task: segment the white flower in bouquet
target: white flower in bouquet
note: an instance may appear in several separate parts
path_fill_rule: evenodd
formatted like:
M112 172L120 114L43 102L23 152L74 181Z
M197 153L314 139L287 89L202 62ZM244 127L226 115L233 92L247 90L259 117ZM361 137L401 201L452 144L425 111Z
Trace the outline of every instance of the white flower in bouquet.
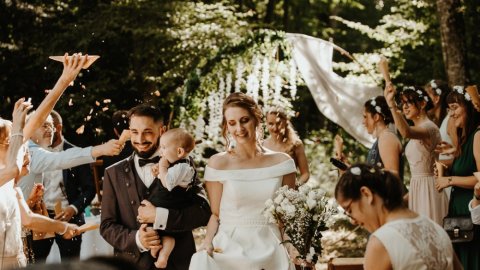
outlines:
M267 219L283 225L285 232L289 239L285 242L291 243L297 250L301 254L297 257L308 262L316 263L322 250L321 242L322 234L321 232L327 229L326 223L337 211L335 206L328 203L329 199L325 196L325 192L318 188L312 188L306 185L298 187L298 190L290 189L286 186L282 187L275 193L275 197L266 201L265 206L264 214Z

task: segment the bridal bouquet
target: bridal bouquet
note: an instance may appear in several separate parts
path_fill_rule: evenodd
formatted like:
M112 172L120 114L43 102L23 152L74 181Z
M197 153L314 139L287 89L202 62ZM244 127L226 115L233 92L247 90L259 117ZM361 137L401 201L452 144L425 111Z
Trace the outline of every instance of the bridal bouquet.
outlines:
M326 222L332 215L336 214L337 208L333 205L328 203L328 199L323 191L318 188L313 189L306 185L302 185L296 190L291 189L286 186L281 187L275 194L275 199L266 200L264 214L270 222L281 224L288 239L282 243L290 243L296 248L299 253L298 259L314 264L318 261L319 256L322 251L321 240L322 236L321 232L327 230Z

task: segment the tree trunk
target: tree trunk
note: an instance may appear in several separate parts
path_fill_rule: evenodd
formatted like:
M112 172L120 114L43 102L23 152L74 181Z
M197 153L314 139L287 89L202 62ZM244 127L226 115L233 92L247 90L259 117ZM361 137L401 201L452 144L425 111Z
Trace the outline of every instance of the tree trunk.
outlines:
M461 0L436 0L437 13L440 26L442 49L442 53L449 85L465 85L467 78L466 52L465 35L465 27L462 14L460 10L461 4Z
M283 25L284 31L288 32L289 28L289 9L290 1L288 0L284 0L283 3L283 8L284 12L283 17Z
M274 20L273 19L275 8L276 0L269 0L267 4L266 10L265 23L269 24L270 23Z

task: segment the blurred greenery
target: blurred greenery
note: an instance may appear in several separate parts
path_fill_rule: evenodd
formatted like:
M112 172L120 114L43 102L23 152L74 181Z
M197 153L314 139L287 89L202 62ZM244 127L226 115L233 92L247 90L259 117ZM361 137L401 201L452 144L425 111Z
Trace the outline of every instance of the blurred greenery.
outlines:
M0 3L0 95L3 101L0 105L0 117L10 118L14 101L20 97L31 97L36 107L45 95L45 90L52 87L61 72L62 65L47 58L51 55L79 52L100 55L100 59L79 75L74 86L69 88L56 107L64 119L66 138L81 146L99 143L113 137L110 116L116 110L130 108L138 103L147 102L158 105L164 110L165 117L175 123L198 114L207 95L218 87L218 73L233 72L232 63L238 59L251 60L253 50L279 50L276 56L279 60L290 57L283 38L285 32L300 33L329 40L350 52L359 62L354 62L339 53L333 54L337 73L359 81L366 80L381 81L371 54L380 53L389 56L394 83L422 85L433 78L446 79L439 25L434 1L422 0L227 0L220 1L88 0L5 0ZM311 95L305 85L299 83L297 96L292 102L298 115L291 120L299 134L304 140L314 183L332 192L337 176L328 160L332 152L332 142L335 134L341 134L345 141L346 150L352 162L364 160L366 149L333 123L320 114ZM468 78L469 82L478 82L480 65L480 2L476 0L463 0L459 10L465 21ZM85 126L83 134L77 134L76 129ZM207 156L216 150L210 148Z

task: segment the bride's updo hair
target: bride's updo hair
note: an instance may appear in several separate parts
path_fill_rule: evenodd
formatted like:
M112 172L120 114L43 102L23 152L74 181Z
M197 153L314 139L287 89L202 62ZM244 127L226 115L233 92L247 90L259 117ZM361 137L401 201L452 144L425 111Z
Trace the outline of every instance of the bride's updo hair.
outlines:
M263 116L262 110L260 108L253 98L241 92L235 92L231 94L224 100L222 112L222 136L225 137L227 150L231 148L230 147L231 141L227 135L227 122L225 118L225 113L226 109L233 107L239 107L247 110L249 114L253 117L257 131L261 131L260 127ZM260 138L262 135L257 134L257 143Z

